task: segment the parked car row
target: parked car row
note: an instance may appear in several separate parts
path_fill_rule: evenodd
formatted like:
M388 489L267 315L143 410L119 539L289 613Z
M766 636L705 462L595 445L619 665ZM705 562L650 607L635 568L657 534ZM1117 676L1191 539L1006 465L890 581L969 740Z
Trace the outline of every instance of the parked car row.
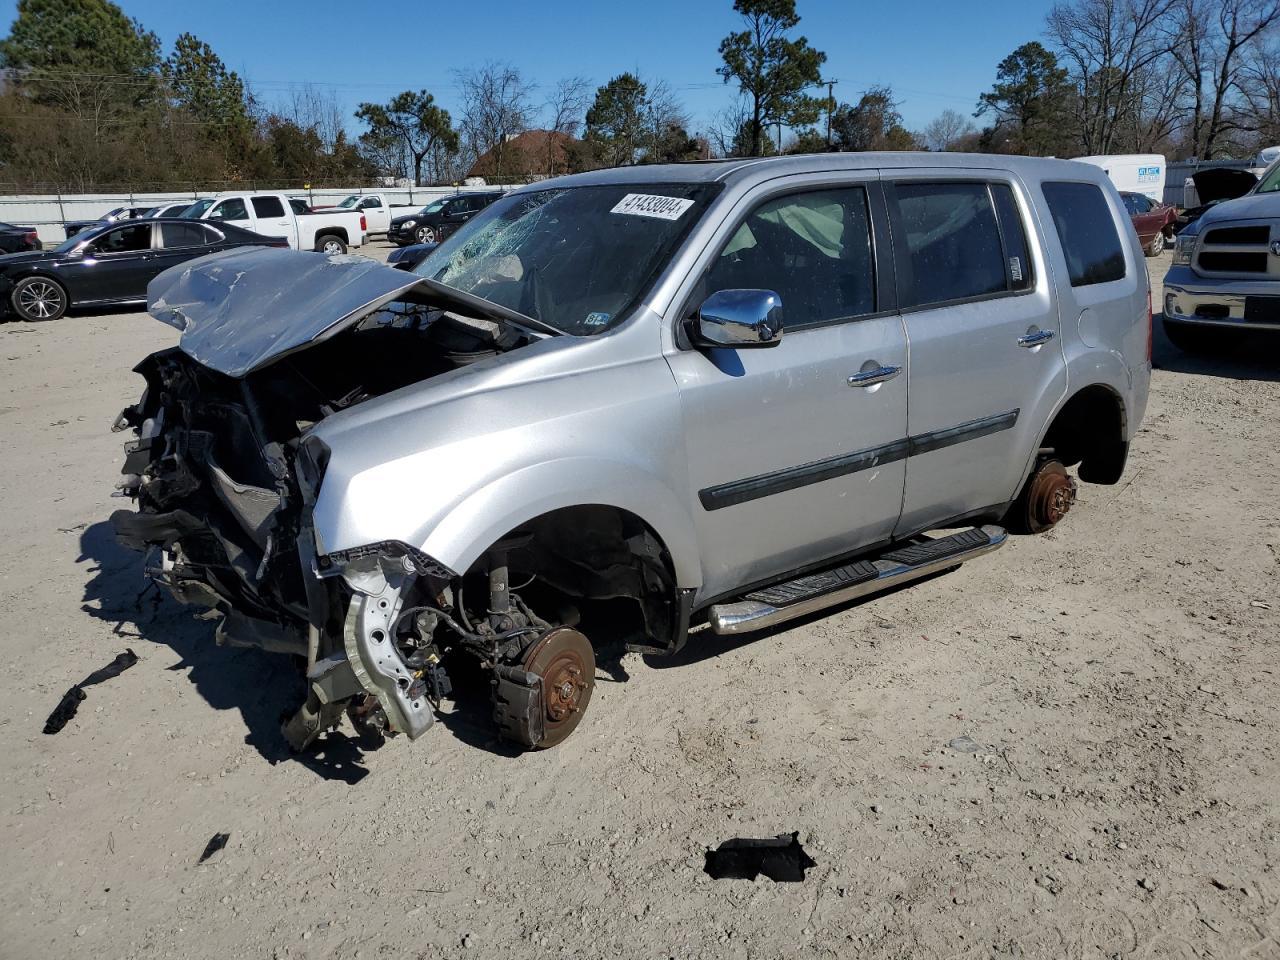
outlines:
M52 250L21 253L0 257L0 297L11 306L18 317L30 321L58 320L70 307L104 306L145 302L148 283L168 267L216 252L251 246L288 246L286 239L265 237L226 223L203 223L177 218L159 218L120 223L106 223L74 235Z
M312 210L305 202L282 193L228 193L195 201L181 215L185 219L219 221L269 237L284 238L291 248L303 250L314 250L330 254L341 254L366 243L368 220L363 212L334 208Z

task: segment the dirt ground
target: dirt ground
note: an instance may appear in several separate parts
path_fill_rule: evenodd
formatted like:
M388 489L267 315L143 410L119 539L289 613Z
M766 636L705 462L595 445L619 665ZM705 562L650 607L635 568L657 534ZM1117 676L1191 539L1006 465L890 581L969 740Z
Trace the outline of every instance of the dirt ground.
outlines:
M141 390L131 365L176 337L141 311L0 326L0 491L0 644L7 667L0 679L0 744L7 767L0 793L0 957L677 957L1280 957L1280 778L1277 628L1280 616L1280 350L1258 344L1216 360L1188 360L1158 336L1151 403L1120 486L1082 488L1079 504L1055 533L1013 542L958 572L748 641L697 635L676 663L629 656L600 679L585 725L555 750L517 756L493 741L482 710L450 714L415 745L401 737L370 753L338 733L314 757L291 759L278 734L279 713L299 688L287 658L213 646L211 626L144 587L140 557L115 545L107 524L122 451L109 423ZM802 883L711 879L702 872L704 850L728 838L796 832L817 864ZM57 737L40 733L45 718L67 688L129 646L142 659L122 676L90 688L77 718ZM196 864L216 832L230 833L225 851ZM960 736L975 742L972 753L946 746Z

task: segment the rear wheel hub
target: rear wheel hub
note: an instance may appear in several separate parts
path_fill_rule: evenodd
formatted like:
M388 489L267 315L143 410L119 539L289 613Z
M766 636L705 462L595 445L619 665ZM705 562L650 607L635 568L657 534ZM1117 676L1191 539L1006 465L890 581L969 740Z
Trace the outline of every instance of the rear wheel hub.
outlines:
M1055 460L1042 465L1030 481L1027 500L1029 525L1035 533L1055 525L1063 519L1075 501L1076 495L1076 485L1061 463Z

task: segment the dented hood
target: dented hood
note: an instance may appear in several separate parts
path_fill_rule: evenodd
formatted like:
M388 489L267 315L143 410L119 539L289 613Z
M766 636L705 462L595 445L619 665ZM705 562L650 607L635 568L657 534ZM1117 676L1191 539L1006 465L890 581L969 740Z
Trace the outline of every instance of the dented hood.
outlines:
M269 248L249 248L218 253L171 268L153 279L148 287L148 313L181 331L180 349L202 365L232 377L240 377L291 352L340 332L416 285L422 278L357 255L334 255Z

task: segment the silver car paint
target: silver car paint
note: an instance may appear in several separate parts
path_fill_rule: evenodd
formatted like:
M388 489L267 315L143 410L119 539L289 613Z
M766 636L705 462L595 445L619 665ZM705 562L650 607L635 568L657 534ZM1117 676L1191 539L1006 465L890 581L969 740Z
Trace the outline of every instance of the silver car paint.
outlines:
M1118 196L1099 169L1066 161L914 154L854 154L601 171L535 185L720 180L726 185L630 319L595 338L555 337L339 412L313 428L332 452L313 518L322 554L392 539L414 545L453 571L464 571L502 534L557 507L588 503L615 505L644 519L668 547L679 587L697 589L699 599L796 564L1010 499L1026 475L1051 416L1073 392L1092 383L1107 386L1124 402L1127 438L1137 429L1147 397L1146 278L1141 253L1130 241L1125 280L1072 290L1038 181L1080 179L1103 187L1121 225L1126 221ZM778 348L736 351L747 376L727 377L715 357L678 346L677 317L699 273L743 212L774 190L880 177L975 173L1005 175L1014 185L1027 220L1038 279L1033 294L903 316L895 315L784 335ZM730 480L808 457L841 453L913 430L930 430L1017 407L1018 428L785 494L711 513L700 506L697 491L713 479ZM906 374L864 394L843 384L867 360L904 365ZM1034 326L1060 333L1036 351L1016 348L1014 335Z

